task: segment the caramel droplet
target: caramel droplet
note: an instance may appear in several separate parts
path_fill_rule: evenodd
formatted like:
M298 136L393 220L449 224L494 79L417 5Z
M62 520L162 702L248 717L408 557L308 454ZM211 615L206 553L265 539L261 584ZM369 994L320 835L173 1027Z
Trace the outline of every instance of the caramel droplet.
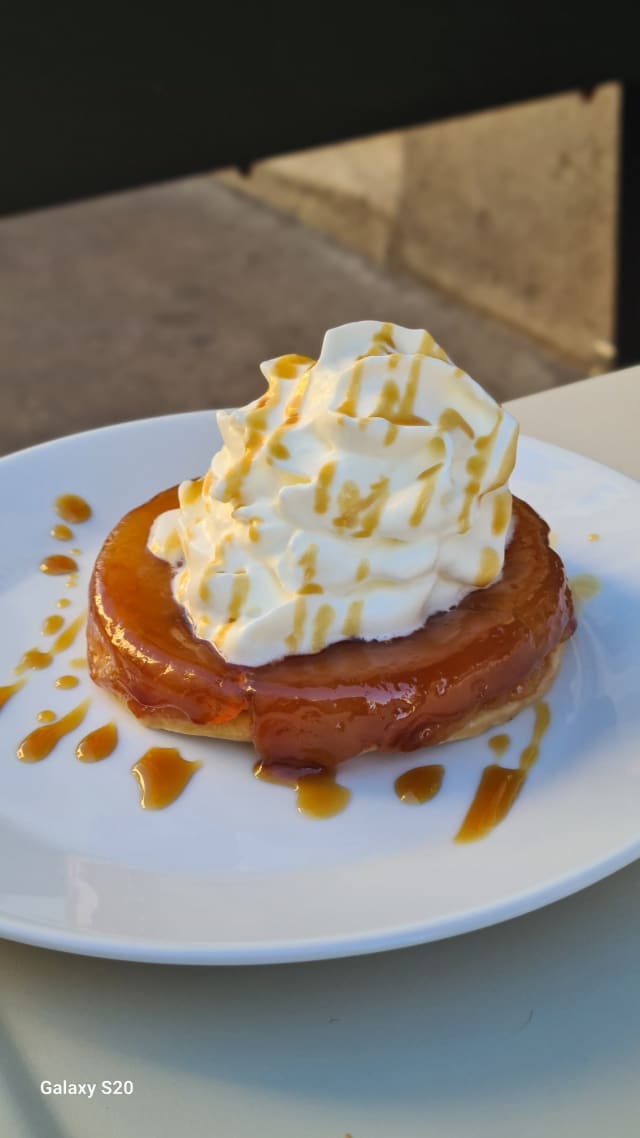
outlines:
M0 686L0 709L2 709L6 704L24 685L26 681L24 680L20 680L10 685Z
M145 809L162 809L174 802L181 794L197 770L201 767L202 763L185 760L175 748L152 747L130 768L140 787L140 805Z
M85 700L83 703L58 720L36 729L23 739L17 750L17 756L21 761L31 763L40 761L47 757L62 737L74 730L83 720L89 705L90 700Z
M111 755L117 745L118 737L117 729L114 723L110 722L86 735L77 746L75 753L78 760L88 763L100 761Z
M51 635L61 629L64 623L64 620L62 616L58 614L54 614L47 617L43 622L41 631L43 635Z
M501 757L507 750L510 744L510 738L508 734L499 734L492 737L487 741L490 748L497 757Z
M62 575L76 572L78 568L76 561L72 558L61 554L54 554L44 559L41 563L39 568L44 573L48 575Z
M56 524L50 531L50 536L59 541L70 541L73 537L73 532L69 527L63 524Z
M34 670L40 670L49 666L52 661L52 657L51 653L43 651L37 648L32 648L24 653L19 663L14 670L18 674L22 673L29 669Z
M64 675L57 678L55 682L55 687L64 690L76 687L79 683L79 679L73 675Z
M68 649L74 642L85 620L85 613L82 613L62 631L55 641L51 650L53 654L58 654Z
M38 722L43 723L49 723L55 721L57 717L56 713L50 709L44 709L37 714L37 718Z
M522 770L527 771L531 768L538 758L541 741L549 726L551 715L549 706L544 700L535 705L534 714L534 726L531 741L522 751L519 765Z
M299 812L311 817L324 818L335 816L345 809L351 798L351 791L335 782L335 771L321 768L303 771L285 767L280 764L276 766L259 762L254 768L254 775L262 781L289 786L297 792L296 806Z
M421 804L434 798L441 787L444 774L444 767L438 764L415 767L405 772L395 780L394 789L397 796L403 801L409 804Z
M468 842L484 837L506 816L523 786L526 776L525 770L505 768L492 763L484 769L475 795L463 822L455 838L456 842Z
M73 494L64 494L55 499L55 509L57 514L66 522L74 524L86 522L92 515L92 510L88 503L80 496Z
M57 602L57 608L65 608L70 606L71 602L68 598L62 597Z

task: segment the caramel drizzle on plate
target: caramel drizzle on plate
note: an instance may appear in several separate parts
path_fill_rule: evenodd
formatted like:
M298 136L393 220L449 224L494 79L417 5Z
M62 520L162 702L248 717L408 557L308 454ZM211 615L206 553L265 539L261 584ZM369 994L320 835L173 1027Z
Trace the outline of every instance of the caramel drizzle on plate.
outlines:
M82 723L88 709L90 701L88 699L64 716L57 720L38 727L24 738L17 749L17 757L22 761L28 763L39 762L48 756L60 740Z
M455 842L469 842L484 837L506 817L524 785L528 774L538 757L541 742L550 724L551 714L547 701L539 701L534 708L534 723L530 742L522 750L517 768L509 768L493 763L484 768L475 795L455 838ZM497 757L505 752L509 744L509 735L498 735L489 740L489 745Z
M334 770L321 769L310 772L301 772L294 769L287 770L282 767L272 767L259 761L254 767L254 776L262 781L289 787L296 792L296 805L299 813L315 818L329 818L341 813L347 806L351 798L351 790L337 783Z

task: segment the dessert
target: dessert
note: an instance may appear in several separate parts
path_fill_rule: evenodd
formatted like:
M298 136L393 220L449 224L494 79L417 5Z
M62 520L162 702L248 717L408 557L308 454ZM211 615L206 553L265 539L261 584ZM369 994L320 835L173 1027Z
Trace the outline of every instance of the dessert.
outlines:
M249 407L217 413L223 443L205 476L166 490L128 514L111 533L97 559L90 590L88 653L91 676L147 724L176 731L252 742L264 763L310 771L335 765L364 751L406 750L476 734L505 721L545 692L557 672L563 644L576 625L562 562L548 544L548 528L531 507L512 496L507 485L515 459L517 427L513 419L451 361L428 333L365 321L327 332L319 360L287 355L262 365L269 390Z

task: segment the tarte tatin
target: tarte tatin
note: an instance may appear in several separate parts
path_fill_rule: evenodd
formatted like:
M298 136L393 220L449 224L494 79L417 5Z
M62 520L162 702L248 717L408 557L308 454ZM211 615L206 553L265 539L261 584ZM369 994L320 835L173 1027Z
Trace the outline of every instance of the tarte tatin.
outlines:
M282 356L261 365L268 391L247 407L217 413L222 442L205 476L164 491L126 516L108 537L98 557L91 582L87 656L93 680L121 700L137 718L151 727L252 743L264 764L309 771L332 767L363 752L406 751L472 735L501 724L544 694L558 670L563 643L576 628L572 600L560 558L549 546L547 524L507 487L515 459L518 428L515 420L451 360L428 332L364 320L328 331L318 361L299 355Z
M120 699L139 720L154 728L252 743L265 763L310 770L329 767L367 751L410 751L424 746L472 736L503 723L544 694L557 673L563 644L576 628L573 607L561 560L548 544L548 526L526 503L514 498L514 524L501 578L492 586L469 593L456 608L432 616L421 629L409 635L384 641L345 640L310 655L296 656L252 669L229 664L206 642L196 639L171 591L171 567L148 552L147 539L153 519L178 503L175 487L130 512L112 531L97 559L91 583L87 655L92 679Z

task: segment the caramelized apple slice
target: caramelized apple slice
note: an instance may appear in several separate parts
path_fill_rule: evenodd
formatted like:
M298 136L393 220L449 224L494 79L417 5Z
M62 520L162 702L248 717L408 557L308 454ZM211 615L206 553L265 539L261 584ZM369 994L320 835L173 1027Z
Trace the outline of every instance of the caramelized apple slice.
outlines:
M124 699L134 713L151 724L211 734L230 722L244 723L236 737L251 737L264 760L296 767L331 766L366 750L411 750L449 738L474 721L480 711L515 704L536 686L555 648L575 630L572 600L560 558L548 547L546 523L526 504L514 498L514 532L508 547L502 577L495 585L470 593L458 607L430 618L424 627L409 636L374 642L354 640L339 642L314 655L290 657L258 668L231 666L208 644L196 639L171 593L171 569L145 549L153 518L178 504L175 488L162 493L124 518L110 535L97 560L91 586L88 640L91 672L95 681Z

